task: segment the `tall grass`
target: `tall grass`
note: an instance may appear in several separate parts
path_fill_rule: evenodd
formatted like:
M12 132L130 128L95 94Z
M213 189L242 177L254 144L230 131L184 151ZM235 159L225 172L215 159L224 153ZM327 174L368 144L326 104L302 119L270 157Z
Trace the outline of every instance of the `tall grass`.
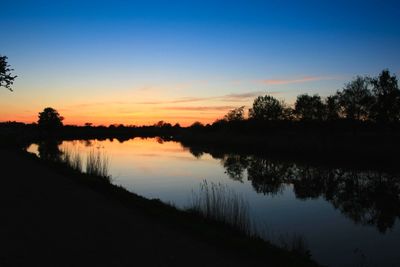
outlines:
M226 186L219 183L212 183L210 184L205 180L200 184L198 192L192 191L192 196L190 205L188 210L198 212L206 218L227 224L235 228L248 235L252 235L253 234L249 211L249 207L248 203L242 196Z
M86 163L86 174L96 176L107 179L109 181L110 181L109 168L109 160L108 156L100 151L98 151L90 150L87 156Z
M302 235L297 234L287 235L289 234L285 235L280 235L276 245L281 248L298 254L303 255L310 257L311 255L309 248L305 239Z
M109 174L109 160L108 156L100 151L91 150L86 156L86 162L85 166L86 170L86 174L93 176L96 176L102 178L108 182L111 182L111 177ZM83 162L82 157L79 152L80 151L75 150L71 151L68 147L62 150L62 152L59 161L69 167L78 172L83 172Z
M62 150L61 161L63 163L67 165L73 169L74 170L80 172L82 172L82 159L78 151L75 150L71 152L68 148Z
M266 231L267 229L266 225L263 227L252 222L250 218L249 205L242 195L237 193L226 185L218 183L208 183L205 179L199 186L198 191L192 191L191 203L187 210L197 212L206 218L227 224L248 236L260 238L285 250L307 257L311 257L311 255L304 237L298 234L288 235L279 235L278 238L274 238L275 235Z

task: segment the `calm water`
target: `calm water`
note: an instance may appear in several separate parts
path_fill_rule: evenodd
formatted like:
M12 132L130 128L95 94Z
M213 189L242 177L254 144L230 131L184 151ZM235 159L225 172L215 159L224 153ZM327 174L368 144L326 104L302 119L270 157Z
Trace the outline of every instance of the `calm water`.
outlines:
M178 142L164 142L160 139L154 138L145 139L135 138L122 143L116 140L96 141L65 141L61 143L43 144L32 144L27 150L44 157L59 153L58 149L78 152L84 159L90 150L100 150L107 154L110 160L110 172L113 178L113 183L123 186L131 191L148 198L158 198L165 202L172 203L184 209L190 201L192 190L197 190L202 180L225 184L241 194L249 203L252 219L266 230L270 239L277 240L282 236L300 235L304 237L314 259L322 264L330 266L400 266L400 177L384 173L352 171L294 164L296 163L273 161L259 157L221 153L212 155L182 147Z

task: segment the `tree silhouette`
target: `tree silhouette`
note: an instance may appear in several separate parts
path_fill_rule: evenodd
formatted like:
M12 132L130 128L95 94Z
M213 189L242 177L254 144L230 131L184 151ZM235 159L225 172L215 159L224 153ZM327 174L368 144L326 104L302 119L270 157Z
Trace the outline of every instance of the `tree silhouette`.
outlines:
M38 123L39 127L40 127L47 130L53 130L62 127L63 125L62 120L65 119L61 116L59 114L56 110L50 107L46 107L43 111L39 113L39 118Z
M352 81L346 84L342 92L339 93L339 102L344 114L347 119L358 120L365 120L369 118L370 109L373 103L373 99L370 88L371 83L369 78L367 77L358 76Z
M190 127L190 128L195 129L199 129L205 126L200 122L198 121L194 122Z
M393 77L388 70L383 70L380 75L376 78L372 79L373 91L375 98L375 102L373 106L371 112L374 120L380 122L392 122L400 120L400 92L397 78L394 74Z
M230 110L224 117L225 120L230 122L233 121L240 121L244 120L244 107L246 106L241 106L241 107Z
M329 121L336 120L340 118L340 108L339 97L338 92L336 95L328 96L325 100L325 119Z
M15 69L11 69L7 62L7 59L9 59L5 56L1 56L0 54L0 87L2 86L6 88L11 91L13 91L11 87L12 83L13 85L14 79L18 76L14 76L10 73Z
M294 111L298 118L302 120L321 120L323 119L325 107L320 96L316 95L310 96L306 94L303 94L298 96L296 101L295 104L295 109Z
M280 120L285 118L285 112L284 103L281 102L275 98L269 95L264 95L266 96L260 96L255 99L253 103L253 107L249 110L249 117L253 119L260 120Z

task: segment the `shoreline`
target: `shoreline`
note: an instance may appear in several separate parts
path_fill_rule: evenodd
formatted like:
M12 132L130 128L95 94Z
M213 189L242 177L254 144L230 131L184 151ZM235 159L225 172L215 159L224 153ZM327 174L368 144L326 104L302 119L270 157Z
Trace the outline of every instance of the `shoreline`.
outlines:
M125 209L130 213L137 213L146 220L153 223L156 222L170 231L177 232L184 236L196 244L199 242L215 248L219 251L230 254L236 259L232 262L246 262L246 264L255 265L262 263L269 263L275 266L318 266L317 264L302 256L292 252L285 251L256 238L250 238L224 224L213 222L200 217L199 215L179 210L158 200L149 200L127 191L121 187L106 183L94 177L79 173L65 167L38 159L37 157L21 151L17 153L11 150L0 150L4 159L4 154L14 154L19 164L32 165L51 176L54 175L60 176L69 181L72 182L71 187L77 187L76 191L81 190L89 190L110 202ZM42 187L48 185L42 184L36 185ZM19 166L23 169L28 166ZM172 243L170 250L175 246ZM35 188L31 188L33 193ZM18 180L23 177L17 177ZM69 201L64 198L63 201ZM208 262L209 265L213 263Z

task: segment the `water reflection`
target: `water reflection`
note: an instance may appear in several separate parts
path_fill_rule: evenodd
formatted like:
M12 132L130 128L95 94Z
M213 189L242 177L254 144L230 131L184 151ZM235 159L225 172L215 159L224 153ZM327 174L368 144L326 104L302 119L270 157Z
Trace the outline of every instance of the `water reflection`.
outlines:
M273 195L281 193L285 185L292 184L295 196L300 199L313 199L321 197L328 201L337 209L356 223L366 225L374 225L383 233L392 228L396 220L400 215L400 180L397 175L372 171L358 171L335 168L331 168L302 165L245 155L227 154L220 158L221 164L225 169L228 176L234 180L243 181L246 170L248 179L257 193Z
M397 218L400 218L400 180L398 175L374 171L359 171L340 168L333 168L294 163L290 162L273 160L252 155L226 154L220 151L212 154L213 158L218 159L225 170L226 175L231 179L243 183L246 178L256 193L275 196L281 194L288 185L292 185L296 198L304 200L320 198L321 197L330 203L344 215L358 224L375 226L382 234L393 227ZM62 154L60 149L61 141L53 140L46 140L38 143L37 152L41 158L49 160L59 160ZM186 148L194 157L199 159L205 153L199 148L190 147ZM88 148L99 145L90 140L75 141ZM145 142L142 150L149 152L149 144ZM164 139L157 138L156 142L165 146Z
M47 160L58 161L60 158L62 154L61 150L59 148L62 142L58 140L52 139L48 139L50 140L43 140L38 143L38 153L40 158Z
M400 238L399 218L400 214L400 180L398 175L388 172L352 170L339 164L332 167L323 166L309 162L299 162L280 160L240 153L229 153L225 150L211 150L200 147L184 146L177 142L158 138L135 138L128 141L120 140L79 140L63 141L49 140L31 146L28 151L34 152L44 159L62 159L62 151L72 151L78 153L84 158L91 150L100 150L110 156L110 173L114 179L113 182L147 198L157 198L182 208L186 206L194 189L205 179L210 182L226 184L237 192L245 196L249 203L252 218L262 226L265 222L271 231L278 234L295 233L304 236L315 259L320 262L332 266L357 266L358 257L354 251L360 251L367 256L372 264L362 266L398 266L400 259L397 252Z

